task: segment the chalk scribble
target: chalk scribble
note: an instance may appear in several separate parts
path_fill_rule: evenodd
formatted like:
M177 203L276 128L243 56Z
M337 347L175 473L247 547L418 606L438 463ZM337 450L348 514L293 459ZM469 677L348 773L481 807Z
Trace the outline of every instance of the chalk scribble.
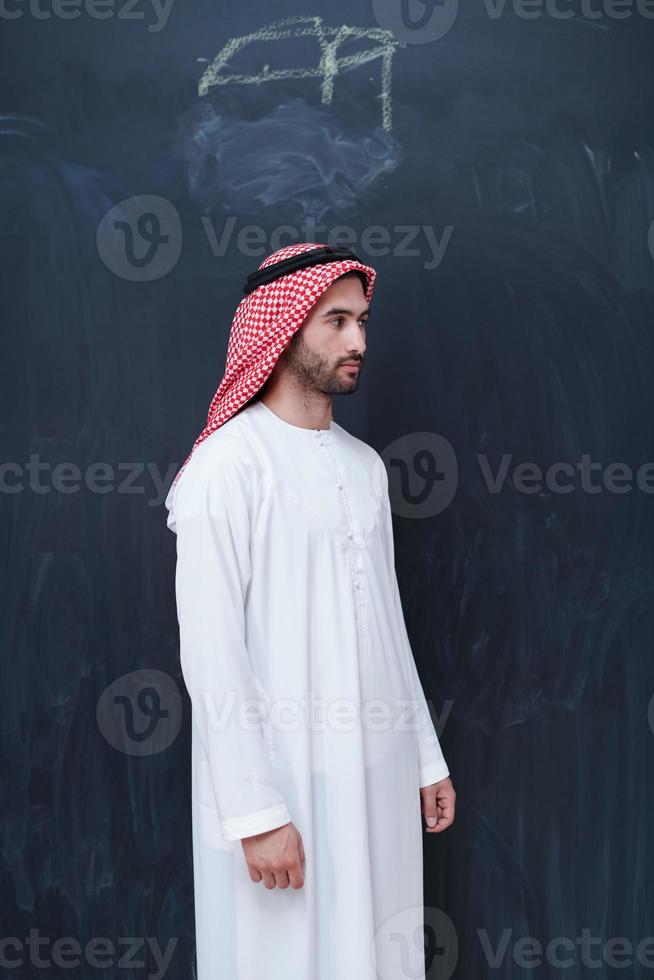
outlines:
M323 104L331 104L335 80L338 75L377 59L381 59L381 87L382 127L388 133L392 126L391 79L392 57L397 47L406 47L405 42L397 41L390 31L380 28L362 28L345 25L338 27L326 27L319 16L300 15L281 19L256 31L229 40L206 69L199 82L198 95L205 95L214 86L237 83L252 84L292 78L298 79L321 78L321 100ZM265 64L260 73L246 74L225 73L230 67L230 60L245 47L256 41L271 41L315 36L319 46L320 56L316 67L273 69ZM338 55L339 48L348 41L369 38L374 44L370 47L348 55Z

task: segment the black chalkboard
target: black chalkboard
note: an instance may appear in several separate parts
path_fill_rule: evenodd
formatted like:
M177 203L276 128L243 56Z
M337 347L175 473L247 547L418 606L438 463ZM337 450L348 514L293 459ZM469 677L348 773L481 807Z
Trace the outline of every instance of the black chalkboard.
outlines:
M201 427L223 370L229 326L246 277L271 251L295 239L346 243L377 270L363 380L356 398L335 400L335 419L383 453L395 511L396 564L412 646L457 791L457 821L447 835L425 838L428 977L509 977L542 976L606 977L626 963L630 977L647 976L652 915L650 823L654 753L653 510L654 62L654 7L645 0L485 0L339 4L305 9L285 2L239 5L159 0L15 0L4 5L0 155L2 322L2 810L0 838L3 936L18 940L5 949L2 976L112 976L148 976L193 977L193 917L188 755L190 709L179 666L174 590L175 539L165 526L164 493ZM105 936L100 964L57 953L53 943L64 936L84 945ZM50 938L41 966L26 944L31 928Z

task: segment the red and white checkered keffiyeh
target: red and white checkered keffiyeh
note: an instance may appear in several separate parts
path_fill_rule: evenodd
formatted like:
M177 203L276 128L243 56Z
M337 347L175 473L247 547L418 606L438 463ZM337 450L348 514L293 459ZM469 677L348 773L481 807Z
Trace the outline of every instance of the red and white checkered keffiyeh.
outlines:
M243 407L262 387L272 372L279 357L322 293L339 277L350 271L361 270L367 277L366 301L371 302L376 272L373 268L353 259L344 259L299 269L258 287L243 298L237 308L230 331L225 373L211 402L205 427L197 438L187 458L174 479L171 490L176 486L195 448ZM258 269L320 247L321 243L297 243L280 249L264 259Z

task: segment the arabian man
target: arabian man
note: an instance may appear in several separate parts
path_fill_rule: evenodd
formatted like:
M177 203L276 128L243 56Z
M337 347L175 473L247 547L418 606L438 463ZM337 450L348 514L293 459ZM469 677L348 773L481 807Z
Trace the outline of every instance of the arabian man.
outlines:
M454 820L455 793L427 705L408 640L395 570L392 522L386 469L379 453L332 418L333 396L355 393L361 376L375 272L348 249L300 242L272 253L248 279L230 331L225 374L210 405L207 422L167 494L168 525L177 535L176 595L182 672L192 704L192 822L198 980L424 980L422 831L439 833Z

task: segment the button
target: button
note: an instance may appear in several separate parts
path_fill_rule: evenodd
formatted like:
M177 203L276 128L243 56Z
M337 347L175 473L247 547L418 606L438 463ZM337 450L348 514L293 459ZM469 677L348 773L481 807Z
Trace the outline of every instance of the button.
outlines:
M354 582L354 587L355 589L359 589L360 587L360 583L358 582Z
M353 533L352 531L348 531L347 534L348 537L351 538L353 537Z
M339 490L341 490L343 489L343 485L340 483L338 483L337 486Z

